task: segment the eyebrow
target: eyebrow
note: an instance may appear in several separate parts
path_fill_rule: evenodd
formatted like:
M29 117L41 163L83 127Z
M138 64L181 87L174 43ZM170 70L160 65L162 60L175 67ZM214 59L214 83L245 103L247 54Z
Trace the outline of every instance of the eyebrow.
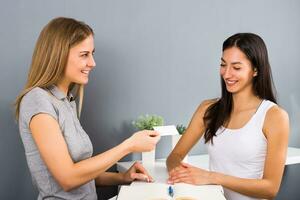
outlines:
M240 62L233 62L231 63L232 65L237 64L243 64ZM226 61L222 58L221 57L221 61L226 63Z
M80 53L91 53L88 51L80 51ZM95 51L95 49L93 49L92 53L96 52Z

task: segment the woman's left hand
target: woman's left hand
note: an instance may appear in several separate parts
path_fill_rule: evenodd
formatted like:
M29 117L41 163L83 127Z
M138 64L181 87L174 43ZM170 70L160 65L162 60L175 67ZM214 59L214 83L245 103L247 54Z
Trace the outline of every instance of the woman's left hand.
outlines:
M182 162L180 167L176 168L170 172L168 182L170 184L179 183L179 182L196 185L213 184L212 181L212 173L206 170L204 170Z
M124 182L129 183L130 183L135 180L137 180L149 182L153 182L153 179L146 170L139 162L135 162L123 175Z

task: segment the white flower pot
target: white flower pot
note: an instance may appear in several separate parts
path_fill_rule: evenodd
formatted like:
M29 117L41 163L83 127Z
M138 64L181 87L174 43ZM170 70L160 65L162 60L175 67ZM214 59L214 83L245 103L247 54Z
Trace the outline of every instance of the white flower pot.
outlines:
M142 164L145 166L149 167L153 167L155 163L155 149L149 152L142 152Z

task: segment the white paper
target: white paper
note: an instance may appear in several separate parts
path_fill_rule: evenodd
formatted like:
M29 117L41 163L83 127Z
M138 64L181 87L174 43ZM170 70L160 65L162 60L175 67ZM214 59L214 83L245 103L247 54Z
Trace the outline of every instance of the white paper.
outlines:
M179 134L175 126L173 125L169 125L167 126L154 126L153 129L161 134L159 135L161 136L175 135L179 135Z
M168 189L169 185L162 183L142 183L138 185L122 186L118 196L118 200L159 200L182 199L207 200L226 200L223 194L222 186L218 185L204 185L198 186L181 183L177 183L172 186L174 191L174 198L171 198L168 194Z

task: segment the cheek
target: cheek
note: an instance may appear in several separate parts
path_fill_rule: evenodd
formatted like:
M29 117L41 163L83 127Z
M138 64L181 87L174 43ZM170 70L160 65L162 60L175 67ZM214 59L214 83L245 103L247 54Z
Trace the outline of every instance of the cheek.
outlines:
M220 68L219 71L220 75L223 76L225 72L225 69L224 68Z
M74 71L72 65L69 65L66 67L65 74L67 77L73 76L71 75L75 72L72 71Z
M249 73L245 72L247 73L242 73L239 75L241 79L242 79L246 82L252 82L253 78L253 74L251 73Z
M73 65L69 65L69 67L68 65L65 71L65 78L66 76L69 80L73 80L75 77L78 77L78 75L80 72L77 67Z
M68 76L72 75L70 76L74 75L80 71L81 67L80 68L81 64L82 61L81 61L77 59L78 60L70 60L67 65L66 70L66 75L70 75Z
M248 77L249 82L253 82L253 80L254 78L252 73L250 73Z

